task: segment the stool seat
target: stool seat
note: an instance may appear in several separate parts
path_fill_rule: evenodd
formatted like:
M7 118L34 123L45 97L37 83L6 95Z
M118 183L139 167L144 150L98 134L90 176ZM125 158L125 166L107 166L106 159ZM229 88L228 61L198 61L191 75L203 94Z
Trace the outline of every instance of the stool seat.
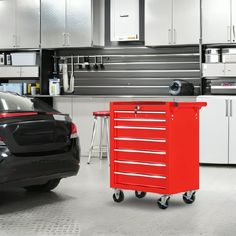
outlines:
M93 116L105 117L109 117L110 116L110 112L108 111L95 111L94 113L93 111Z

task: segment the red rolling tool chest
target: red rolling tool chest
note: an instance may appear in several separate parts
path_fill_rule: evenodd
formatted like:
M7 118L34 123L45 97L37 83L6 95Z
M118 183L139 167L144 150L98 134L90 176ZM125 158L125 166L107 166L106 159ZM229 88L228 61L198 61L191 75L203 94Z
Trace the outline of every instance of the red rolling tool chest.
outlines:
M120 202L124 200L124 194L122 190L134 190L136 197L143 198L147 192L162 194L161 198L157 202L159 207L163 209L167 209L170 195L178 193L183 193L183 201L189 204L193 203L195 199L195 192L199 187L199 111L202 106L206 106L206 103L188 102L111 102L110 107L110 185L115 191L113 198L115 202Z

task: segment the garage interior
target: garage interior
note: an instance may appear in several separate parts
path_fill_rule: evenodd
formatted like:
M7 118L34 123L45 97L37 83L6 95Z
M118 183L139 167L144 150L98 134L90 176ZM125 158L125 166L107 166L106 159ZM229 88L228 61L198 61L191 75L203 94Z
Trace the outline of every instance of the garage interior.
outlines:
M236 145L236 98L236 37L235 33L236 19L236 0L39 0L0 0L0 93L13 93L31 99L36 99L48 105L60 113L48 112L57 120L62 115L69 115L74 126L74 136L79 139L80 162L78 174L67 178L62 178L57 188L44 193L26 191L22 187L0 188L0 236L10 235L22 236L73 235L77 236L184 235L236 235L236 226L234 221L236 200L234 192L236 192ZM166 188L161 186L162 181L168 180L175 166L181 169L179 176L184 179L182 185L191 183L195 176L194 188L174 192L169 181ZM163 167L170 168L160 174L132 172L130 166L150 166L149 171ZM172 114L183 106L185 112L177 130L171 133L172 125L177 118ZM186 107L194 106L194 122L185 122L185 118L190 120ZM188 133L189 137L182 136L173 144L169 144L181 129L183 134ZM168 197L167 207L160 206L161 197ZM156 137L156 132L166 128L166 136ZM134 191L147 193L141 200ZM188 168L192 162L195 168L192 176ZM191 194L189 204L184 197L185 193ZM161 161L161 155L168 155L167 161ZM137 150L129 149L133 141ZM0 149L3 141L0 129ZM135 183L139 178L143 180L143 184ZM174 163L175 153L180 159ZM6 119L1 110L0 119ZM197 104L202 104L198 114ZM157 107L166 108L164 113ZM158 158L150 161L156 154ZM120 191L125 194L121 199ZM132 127L131 122L137 122ZM160 147L166 150L156 150ZM176 186L178 181L174 179Z

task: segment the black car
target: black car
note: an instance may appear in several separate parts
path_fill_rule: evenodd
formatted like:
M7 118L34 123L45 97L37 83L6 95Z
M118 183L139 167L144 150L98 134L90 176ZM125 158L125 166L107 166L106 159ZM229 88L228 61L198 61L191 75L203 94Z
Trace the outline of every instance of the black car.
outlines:
M0 189L11 187L23 187L30 191L49 191L55 188L59 183L62 178L72 176L78 173L80 162L80 151L76 125L73 123L68 115L64 115L53 109L45 103L35 98L29 98L20 96L16 94L5 92L0 92Z

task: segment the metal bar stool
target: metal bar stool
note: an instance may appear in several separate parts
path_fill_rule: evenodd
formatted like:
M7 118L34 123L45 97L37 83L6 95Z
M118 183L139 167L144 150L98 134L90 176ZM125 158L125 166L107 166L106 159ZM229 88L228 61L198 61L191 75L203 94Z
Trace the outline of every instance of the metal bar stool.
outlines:
M97 112L93 112L94 121L93 126L92 137L90 146L88 159L87 163L90 164L92 154L93 150L95 150L96 147L94 145L95 138L98 127L98 119L102 120L101 121L101 126L100 139L100 143L98 147L99 153L99 158L102 159L103 154L103 150L102 143L104 135L104 130L106 134L106 139L107 143L106 146L107 158L109 162L109 123L108 121L110 116L110 112L108 111L95 111Z

